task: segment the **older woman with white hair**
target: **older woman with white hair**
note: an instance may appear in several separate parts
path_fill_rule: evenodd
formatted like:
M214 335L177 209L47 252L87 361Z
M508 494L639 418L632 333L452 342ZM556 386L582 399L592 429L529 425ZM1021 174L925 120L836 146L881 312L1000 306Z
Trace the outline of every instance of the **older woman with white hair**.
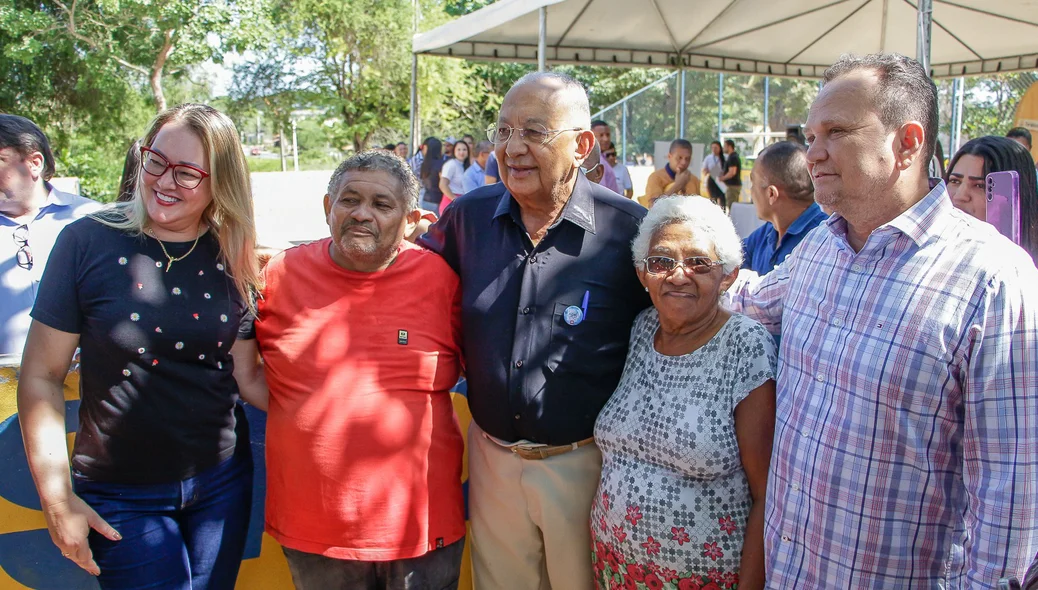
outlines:
M622 380L596 421L595 438L604 458L601 479L591 515L596 580L599 588L632 587L639 583L648 588L762 588L764 584L763 528L765 495L775 418L775 344L770 334L758 323L721 307L721 295L734 282L742 258L741 243L730 220L719 207L705 199L677 196L659 199L642 222L632 247L636 271L654 304L635 319Z

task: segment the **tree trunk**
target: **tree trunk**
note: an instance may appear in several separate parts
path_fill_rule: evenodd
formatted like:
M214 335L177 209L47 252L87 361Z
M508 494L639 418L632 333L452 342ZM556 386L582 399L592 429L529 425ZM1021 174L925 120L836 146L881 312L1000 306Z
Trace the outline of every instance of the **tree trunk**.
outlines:
M153 69L150 78L150 84L157 112L162 112L166 110L167 105L162 86L162 69Z
M173 50L175 30L167 30L164 34L164 42L162 47L159 51L153 64L150 75L150 84L158 113L166 110L167 104L162 87L162 79L164 68L169 56Z

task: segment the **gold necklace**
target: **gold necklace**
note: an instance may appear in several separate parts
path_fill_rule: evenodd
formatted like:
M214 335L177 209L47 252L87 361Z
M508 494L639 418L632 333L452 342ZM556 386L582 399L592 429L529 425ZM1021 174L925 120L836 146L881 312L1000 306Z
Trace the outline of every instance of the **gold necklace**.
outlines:
M167 259L167 264L164 272L168 272L174 262L177 262L181 261L191 254L195 248L201 236L209 226L204 226L199 232L191 247L184 255L177 257L170 256L164 245L163 241L157 238L154 233L153 229L147 227L146 231L158 242L163 253Z

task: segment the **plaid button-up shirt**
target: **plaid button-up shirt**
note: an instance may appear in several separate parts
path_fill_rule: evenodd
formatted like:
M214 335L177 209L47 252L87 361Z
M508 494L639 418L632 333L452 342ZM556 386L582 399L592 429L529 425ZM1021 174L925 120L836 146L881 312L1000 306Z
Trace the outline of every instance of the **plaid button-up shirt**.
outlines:
M765 537L769 588L994 588L1000 576L1022 577L1038 548L1038 273L1027 254L986 225L954 209L942 182L932 181L932 191L907 211L875 231L857 254L846 241L846 221L837 214L811 233L784 263L764 277L736 285L729 306L758 320L781 338L775 442L767 491Z

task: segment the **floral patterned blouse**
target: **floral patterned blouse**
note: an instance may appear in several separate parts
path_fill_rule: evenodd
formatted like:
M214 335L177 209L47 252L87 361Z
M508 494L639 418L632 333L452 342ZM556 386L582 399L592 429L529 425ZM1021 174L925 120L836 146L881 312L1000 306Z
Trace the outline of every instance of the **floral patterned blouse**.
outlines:
M709 342L690 354L669 357L656 352L652 341L660 323L656 309L650 307L638 316L632 330L629 352L621 381L596 421L595 436L604 458L601 479L591 514L594 571L599 589L699 589L736 588L745 528L751 506L751 498L736 439L734 409L754 389L775 377L776 355L774 340L759 323L735 313Z

